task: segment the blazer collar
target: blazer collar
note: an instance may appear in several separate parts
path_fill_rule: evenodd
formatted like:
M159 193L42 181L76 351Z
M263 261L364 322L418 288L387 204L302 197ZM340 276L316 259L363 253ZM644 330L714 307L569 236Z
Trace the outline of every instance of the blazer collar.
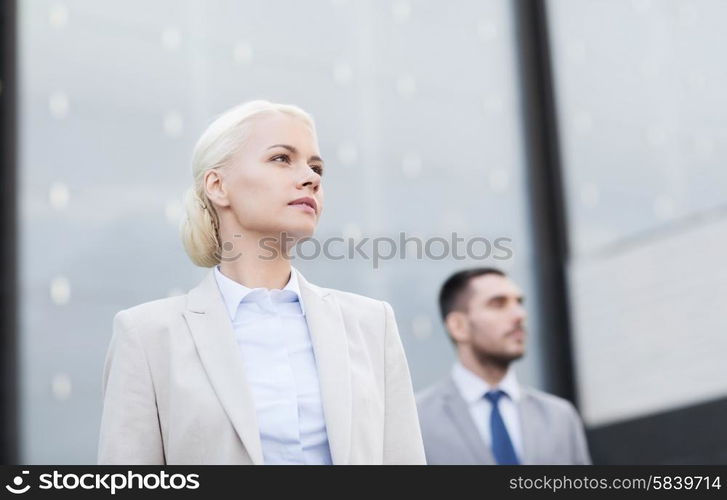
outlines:
M443 399L443 403L445 410L449 417L453 421L454 426L461 435L470 451L476 459L477 463L484 464L494 464L495 460L490 449L484 442L472 419L469 409L454 381L450 376L444 382Z
M210 270L198 286L189 291L187 309L184 314L204 366L226 412L254 464L263 464L263 457L254 402L228 312L214 277L214 271ZM350 375L350 364L346 332L340 309L331 292L310 283L299 272L293 271L297 276L301 299L305 304L306 319L311 337L317 367L330 450L334 464L345 464L349 462L350 455L352 415Z
M486 393L491 390L498 389L502 390L517 404L521 396L521 392L514 369L511 365L500 383L496 386L492 386L483 379L462 365L461 361L456 361L453 366L451 372L451 378L463 399L469 404L474 402L483 398Z
M542 413L538 407L536 400L533 396L532 390L526 387L522 387L522 397L517 403L518 412L521 425L523 454L522 461L523 464L535 464L539 463L538 450L547 449L547 442L543 441L551 433L547 426L547 421L543 418Z
M495 460L490 448L483 441L472 420L469 409L452 377L448 377L444 382L443 401L446 411L455 424L457 429L465 439L470 450L477 458L480 464L494 464ZM521 463L526 464L538 463L537 450L542 449L541 442L550 432L545 424L531 391L528 387L519 386L519 396L515 402L518 412L522 435L522 452Z
M348 464L350 459L352 420L352 390L350 382L350 363L347 334L341 311L331 291L309 283L298 271L298 281L302 300L306 306L306 318L314 350L329 444L334 464Z
M184 314L203 365L209 377L211 383L223 407L254 464L263 464L263 457L255 406L229 316L219 290L212 270L210 270L198 286L192 289L188 295L188 306Z
M220 270L218 263L213 269L216 281L229 315L233 320L239 305L247 295L256 290L237 282L223 274ZM298 299L302 314L305 315L305 305L301 297L299 286L298 272L295 268L291 266L291 273L288 282L282 290L284 292L295 294ZM273 293L279 293L280 291L273 291Z

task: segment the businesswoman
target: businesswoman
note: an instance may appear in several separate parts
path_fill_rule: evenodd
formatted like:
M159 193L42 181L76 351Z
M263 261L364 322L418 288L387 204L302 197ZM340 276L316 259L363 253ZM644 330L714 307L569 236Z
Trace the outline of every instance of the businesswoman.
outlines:
M254 100L231 109L214 121L199 139L193 154L193 185L188 194L181 239L190 258L198 266L211 268L200 284L184 295L148 302L116 313L103 376L104 400L98 459L101 464L424 464L424 454L408 368L392 309L386 302L312 284L290 265L289 254L294 242L313 234L324 207L322 179L325 171L312 118L298 107Z

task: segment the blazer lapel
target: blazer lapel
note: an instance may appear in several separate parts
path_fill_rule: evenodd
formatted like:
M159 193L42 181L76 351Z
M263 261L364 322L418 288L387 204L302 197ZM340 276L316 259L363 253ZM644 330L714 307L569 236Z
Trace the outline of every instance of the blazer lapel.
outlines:
M205 369L221 403L254 464L263 464L263 458L255 407L242 360L229 317L218 288L212 270L198 286L188 293L188 307L184 314Z
M352 399L350 379L350 366L347 337L344 324L339 307L331 293L307 282L301 274L297 272L299 288L305 309L306 319L310 332L317 368L327 433L333 464L349 464L350 456L352 421Z
M538 442L542 437L548 433L548 429L538 424L543 420L537 416L537 409L532 406L532 399L526 388L521 389L522 394L521 399L518 405L518 412L521 424L523 456L520 462L525 465L539 463L536 452L540 447Z
M490 449L484 442L473 421L468 407L466 403L462 398L453 381L448 379L444 399L445 409L449 416L453 421L457 429L466 443L470 451L476 459L477 463L487 465L494 464L495 461Z

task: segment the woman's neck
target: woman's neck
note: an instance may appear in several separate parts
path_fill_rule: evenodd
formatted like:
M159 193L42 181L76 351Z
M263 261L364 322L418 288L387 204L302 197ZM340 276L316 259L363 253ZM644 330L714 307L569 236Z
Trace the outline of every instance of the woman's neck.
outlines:
M249 288L283 289L289 280L291 269L291 263L287 255L272 237L251 236L247 233L243 236L232 237L222 241L223 249L221 257L220 268L222 274L239 283Z

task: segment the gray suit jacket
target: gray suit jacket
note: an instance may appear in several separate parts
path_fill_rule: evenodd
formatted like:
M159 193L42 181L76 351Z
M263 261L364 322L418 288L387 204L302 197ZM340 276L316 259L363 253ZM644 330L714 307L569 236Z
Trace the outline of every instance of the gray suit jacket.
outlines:
M256 410L230 320L211 270L201 283L186 295L145 303L120 312L114 317L114 331L107 357L103 377L104 399L98 458L99 464L262 464L263 460ZM319 287L307 282L300 274L299 285L315 355L330 449L334 464L424 464L424 453L408 367L392 309L387 303L358 295Z
M473 465L487 465L496 464L490 448L485 444L472 419L468 408L453 380L449 377L440 383L417 394L417 405L427 461L430 465L462 464ZM575 409L568 401L534 389L520 386L522 394L517 406L521 424L523 447L522 463L532 465L591 464L582 422Z

